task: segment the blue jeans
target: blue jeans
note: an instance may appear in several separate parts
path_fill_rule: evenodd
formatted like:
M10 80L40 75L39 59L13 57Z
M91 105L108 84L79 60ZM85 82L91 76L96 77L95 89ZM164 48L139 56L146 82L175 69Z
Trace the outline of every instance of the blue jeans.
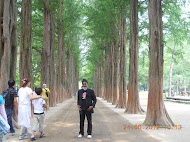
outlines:
M12 124L12 115L13 111L14 110L5 108L7 116L8 123L10 126L10 133L15 133L15 131Z

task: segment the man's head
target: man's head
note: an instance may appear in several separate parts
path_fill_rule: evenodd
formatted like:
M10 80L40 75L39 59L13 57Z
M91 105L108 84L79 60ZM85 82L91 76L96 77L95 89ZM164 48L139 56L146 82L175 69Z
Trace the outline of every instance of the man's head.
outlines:
M15 85L16 85L14 80L9 80L8 83L9 87L15 87Z
M38 95L42 95L42 88L36 88L35 91L36 94Z
M88 86L88 81L85 79L83 79L82 82L82 88L85 90L87 90Z
M45 84L43 84L43 88L47 88L47 85Z

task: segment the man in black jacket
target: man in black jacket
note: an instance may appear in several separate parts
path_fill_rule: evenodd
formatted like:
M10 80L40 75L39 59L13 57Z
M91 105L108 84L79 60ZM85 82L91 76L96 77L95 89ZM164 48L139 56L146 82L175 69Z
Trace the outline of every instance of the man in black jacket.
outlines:
M88 126L87 131L88 135L87 138L92 138L92 120L91 115L94 111L93 112L93 108L95 108L96 101L96 97L94 91L90 89L88 89L88 81L85 79L83 79L82 82L82 90L81 88L78 92L78 99L77 103L79 111L80 117L80 131L78 137L79 138L83 137L84 133L84 125L85 115L86 115L88 122Z

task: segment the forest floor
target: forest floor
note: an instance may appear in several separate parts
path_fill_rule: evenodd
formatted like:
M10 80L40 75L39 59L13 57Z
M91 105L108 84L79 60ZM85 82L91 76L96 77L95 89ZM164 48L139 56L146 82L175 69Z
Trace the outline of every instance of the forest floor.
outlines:
M110 103L107 102L100 98L98 99L94 114L92 114L93 130L92 135L92 139L86 139L87 133L86 135L87 123L85 119L85 134L83 138L77 138L79 129L79 114L76 105L76 98L71 99L67 100L62 103L57 105L57 107L50 108L50 110L46 113L46 117L44 127L44 131L47 136L48 137L39 139L39 133L36 134L37 138L36 142L157 142L161 141L166 142L189 142L190 136L189 134L190 130L190 120L189 122L190 114L190 105L186 104L180 104L169 102L165 102L166 108L169 114L176 125L182 125L182 130L170 129L161 128L157 129L146 129L145 127L141 126L141 129L136 129L138 128L133 126L137 125L141 125L145 119L145 114L137 115L133 115L125 114L123 109L119 109ZM7 142L18 142L19 133L19 129L16 129L16 133L14 137L8 134L7 138ZM144 95L140 95L140 102L142 107L146 112L147 102L147 95L143 94ZM130 129L127 128L124 130L125 125L128 126L130 125ZM22 142L27 142L31 139L25 139L27 140L22 140ZM30 137L30 133L28 137Z

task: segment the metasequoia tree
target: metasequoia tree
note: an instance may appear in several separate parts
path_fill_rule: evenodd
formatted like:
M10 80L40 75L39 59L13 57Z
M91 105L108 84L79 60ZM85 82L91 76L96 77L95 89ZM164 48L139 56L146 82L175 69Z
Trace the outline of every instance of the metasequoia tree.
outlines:
M20 53L19 70L20 84L22 83L21 80L25 78L30 78L31 82L33 82L32 79L33 79L32 74L32 0L22 0L21 18L21 28L20 45Z
M149 82L148 101L147 112L146 117L144 123L146 125L160 125L158 126L170 125L174 126L174 124L169 116L164 104L163 95L163 44L163 38L162 17L162 13L161 0L150 0L148 4L149 25Z
M128 99L126 108L125 112L132 114L135 114L143 112L142 107L141 109L139 99L138 82L138 55L139 51L138 42L138 0L131 0L130 3L130 41L129 54L130 58L129 65L129 75L128 92Z
M41 65L41 85L45 83L50 89L51 93L49 98L50 106L54 106L55 104L55 95L54 91L55 77L55 40L54 15L50 8L50 1L48 0L44 2L44 21L43 38L43 43Z
M126 8L122 6L121 8L120 21L120 67L119 65L120 69L120 74L119 91L119 98L117 103L117 107L119 108L123 108L125 107L126 95L126 13L125 15Z

